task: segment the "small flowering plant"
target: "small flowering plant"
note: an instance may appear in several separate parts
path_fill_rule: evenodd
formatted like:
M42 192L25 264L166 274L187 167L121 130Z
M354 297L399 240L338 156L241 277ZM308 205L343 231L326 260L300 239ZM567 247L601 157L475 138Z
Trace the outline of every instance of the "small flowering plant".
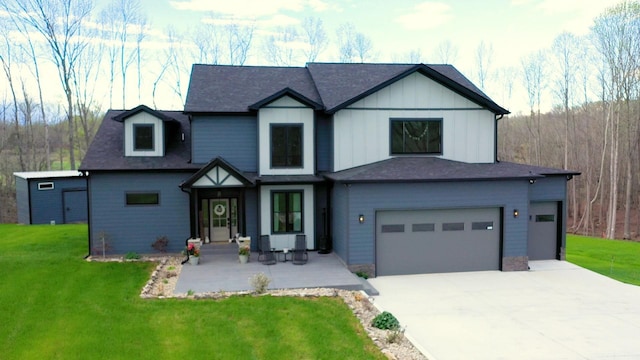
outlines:
M250 251L249 246L241 246L239 249L239 255L249 255L250 253Z
M200 253L199 249L197 249L193 243L189 243L187 247L186 248L185 253L189 255L190 256L199 257Z

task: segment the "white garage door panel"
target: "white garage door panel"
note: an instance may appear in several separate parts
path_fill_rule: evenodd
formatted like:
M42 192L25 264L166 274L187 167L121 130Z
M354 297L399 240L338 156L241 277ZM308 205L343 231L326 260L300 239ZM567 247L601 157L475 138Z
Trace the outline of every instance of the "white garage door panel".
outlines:
M447 272L489 270L499 270L500 239L499 208L485 209L427 210L401 211L382 211L377 213L376 232L376 275L390 275ZM455 229L449 231L444 229Z

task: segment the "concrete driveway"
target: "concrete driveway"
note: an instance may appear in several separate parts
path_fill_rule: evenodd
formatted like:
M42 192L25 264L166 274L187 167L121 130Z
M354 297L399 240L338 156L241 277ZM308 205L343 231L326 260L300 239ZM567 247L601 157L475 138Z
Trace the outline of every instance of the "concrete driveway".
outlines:
M473 359L640 359L640 287L624 284L563 261L536 261L530 263L531 270L527 272L499 272L495 271L380 277L368 280L381 294L375 297L375 306L393 313L406 328L406 334L430 360Z

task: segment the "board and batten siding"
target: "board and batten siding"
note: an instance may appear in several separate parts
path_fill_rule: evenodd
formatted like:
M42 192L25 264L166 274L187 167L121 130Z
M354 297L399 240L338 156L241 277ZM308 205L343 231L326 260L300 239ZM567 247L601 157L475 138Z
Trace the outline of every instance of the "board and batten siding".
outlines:
M295 233L289 234L272 234L272 199L271 195L273 191L303 191L303 232L306 236L307 245L307 249L315 249L315 214L314 189L313 185L299 185L291 184L289 185L282 185L264 186L260 187L260 216L261 234L269 234L272 247L280 250L284 248L293 248L295 243Z
M257 118L253 116L206 116L194 115L191 122L192 140L192 162L198 164L205 164L217 157L221 157L241 171L257 172Z
M125 134L125 156L164 156L165 147L164 142L164 122L160 119L146 112L140 112L129 117L124 120ZM139 151L134 150L133 128L134 124L153 124L154 128L153 141L154 147L153 151Z
M29 189L28 180L20 177L15 176L16 196L17 211L18 219L18 223L27 225L31 224L30 211L30 204Z
M134 173L116 172L110 173L92 172L89 179L90 183L91 247L97 246L100 233L105 232L114 254L124 254L128 252L147 253L156 253L151 245L159 236L167 236L169 240L167 252L178 252L183 249L186 240L190 235L189 195L181 191L178 185L193 174L189 173ZM142 205L136 206L126 205L125 194L129 192L159 192L159 205Z
M390 119L395 118L420 119L442 119L442 155L437 156L446 159L471 163L492 163L495 159L495 117L492 112L441 85L421 74L415 73L388 86L362 99L335 113L333 125L334 143L334 172L390 158Z
M332 161L333 159L333 126L332 117L319 115L316 118L316 152L317 172L328 172L333 171Z
M375 262L375 248L376 212L388 210L420 210L470 208L496 208L503 207L505 215L502 221L504 229L503 256L525 256L527 252L527 210L528 200L526 187L530 185L526 181L488 181L484 182L452 182L385 184L350 184L346 201L334 204L334 208L348 206L346 213L340 216L345 217L347 229L341 231L348 234L348 264L371 264ZM518 209L521 214L517 219L512 216L513 209ZM365 216L365 222L361 225L358 220L359 213ZM334 223L338 223L339 219L335 219Z
M285 96L277 100L260 109L258 117L259 129L259 175L305 175L314 174L315 170L315 142L314 113L313 109L287 96ZM272 124L301 124L303 127L303 164L302 168L271 168L271 131L270 129Z

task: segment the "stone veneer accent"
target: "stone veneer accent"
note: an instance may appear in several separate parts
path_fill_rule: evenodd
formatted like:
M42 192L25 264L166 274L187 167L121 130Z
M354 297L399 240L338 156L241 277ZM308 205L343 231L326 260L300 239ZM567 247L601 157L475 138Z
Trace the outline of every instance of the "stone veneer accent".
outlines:
M560 260L566 260L566 249L565 247L561 247L560 250Z
M502 271L526 271L529 269L528 264L528 256L517 256L513 257L502 257Z
M355 264L353 265L349 265L348 268L352 273L360 272L364 272L365 273L370 277L374 277L375 275L375 264Z

